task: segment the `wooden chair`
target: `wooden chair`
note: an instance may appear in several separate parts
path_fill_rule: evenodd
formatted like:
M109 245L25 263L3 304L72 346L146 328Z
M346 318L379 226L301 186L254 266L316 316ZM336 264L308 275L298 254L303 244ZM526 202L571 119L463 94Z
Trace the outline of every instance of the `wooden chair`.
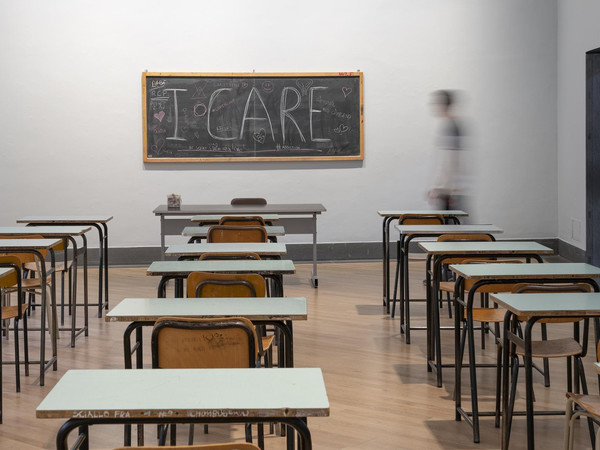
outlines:
M202 272L193 272L188 275L187 282L187 297L264 297L266 292L266 284L265 280L261 275L252 273L244 274L210 273Z
M571 392L573 388L572 365L573 359L578 368L578 379L581 383L582 391L585 396L588 392L582 358L586 355L588 334L587 330L588 324L586 320L584 331L583 345L573 337L547 340L546 332L543 327L541 340L532 341L532 358L542 358L546 360L556 358L566 358L567 366L567 391ZM591 287L585 284L551 285L537 285L517 284L512 292L519 293L533 293L562 292L566 293L583 292L591 292ZM525 352L523 339L517 339L511 342L515 345L515 353L512 362L512 374L511 389L509 395L509 407L512 412L514 405L519 365L518 356L524 357ZM559 323L573 323L574 326L584 318L546 318L538 321L544 328L546 324ZM519 316L518 321L523 322L528 320L528 316ZM593 429L590 423L590 434L593 440ZM545 372L548 373L548 365L546 361ZM549 387L549 378L545 384Z
M473 405L478 405L478 394L476 385L477 373L477 367L496 367L496 426L499 426L500 414L499 416L501 384L501 371L502 349L500 335L500 325L504 320L506 310L495 307L487 307L487 297L489 293L498 293L513 292L515 283L497 283L481 286L476 291L482 295L482 307L472 307L471 321L469 319L466 308L463 308L462 321L462 332L460 336L460 351L458 361L462 364L466 344L468 343L470 379L476 382L471 384L471 399ZM489 331L489 324L494 324L494 334L497 351L496 358L496 364L475 364L475 353L474 336L475 322L481 323L482 333L482 348L485 348L484 341L485 326ZM506 259L502 260L466 258L461 262L465 264L508 263L521 263L524 261ZM463 298L465 297L465 293L471 291L474 285L479 280L470 280L466 279L463 286ZM473 422L478 424L479 416L473 418Z
M400 289L404 292L401 296L400 313L401 325L405 325L405 330L406 342L410 344L410 308L409 295L408 264L408 255L406 258L406 268L404 262L403 251L404 243L412 239L411 235L403 235L397 242L397 256L391 317L395 318L395 311L398 287L400 278ZM404 214L399 217L398 222L399 225L439 225L445 223L443 215L433 214L422 214L418 215L412 214ZM399 276L401 269L403 277Z
M257 359L258 353L256 332L251 321L243 317L202 319L192 318L177 318L165 317L158 320L154 325L151 343L153 368L248 368L258 367Z
M188 276L187 283L187 297L215 297L219 298L228 297L265 297L267 290L266 281L260 274L222 274L198 272L193 272ZM267 335L267 329L262 326L255 329L260 337L257 342L259 355L263 360L264 367L272 367L273 355L274 334Z
M498 283L490 285L484 285L477 290L481 298L481 307L476 308L472 307L473 317L474 321L482 323L481 332L482 330L482 349L485 349L485 341L483 338L485 333L489 328L490 323L495 324L494 334L498 339L500 325L504 319L505 310L494 307L490 308L488 305L488 295L491 293L500 293L513 292L516 285L513 283ZM523 261L518 259L470 258L466 258L461 261L462 264L477 264L504 263L508 264L523 263ZM477 280L465 280L464 285L464 289L465 295L473 286ZM466 320L466 311L465 309L463 320ZM454 283L451 282L453 292L454 290ZM465 328L462 333L466 333Z
M41 295L42 285L42 281L40 277L35 278L27 277L27 272L33 277L36 273L42 275L41 262L34 254L28 253L4 253L3 256L11 256L17 258L20 262L20 267L24 267L28 264L33 264L37 267L35 272L23 271L21 281L21 287L23 291L30 294L29 303L28 301L29 313L35 306L33 295ZM48 301L46 303L48 327L50 334L57 333L58 329L57 319L53 314L50 300L51 296L52 276L47 274L46 279L46 293ZM0 236L0 239L43 239L42 235L30 235L28 236L13 237L11 236ZM45 259L47 255L47 250L40 250L39 252Z
M248 319L241 317L204 319L190 318L174 318L166 317L158 320L154 326L151 339L152 357L152 368L251 368L258 367L258 342L254 326ZM246 440L251 443L251 433L250 424L246 424ZM171 425L171 444L175 444L176 427ZM264 447L262 428L259 425L259 446ZM193 444L193 423L189 433L189 444ZM161 433L161 446L166 438L166 426Z
M561 348L576 352L582 347L584 355L587 352L587 339L584 343L583 347L573 338L567 338L563 340L556 340L548 341L547 334L547 324L558 323L574 323L581 322L583 318L556 318L552 319L542 319L537 322L541 325L541 341L533 341L542 346L537 350L542 353L548 352L555 353ZM591 288L589 285L580 283L563 285L534 285L523 283L515 285L514 293L532 293L555 292L575 293L578 292L591 292ZM550 387L549 367L548 358L543 358L544 371L543 369L545 387ZM517 319L521 322L526 321L528 317L520 317ZM568 378L568 386L571 387L571 380ZM572 372L569 368L568 375ZM585 327L589 326L586 322ZM543 345L540 343L546 341Z
M437 240L439 242L490 242L494 240L492 236L487 234L469 234L465 235L459 234L444 234L446 235L439 236ZM452 312L450 296L454 294L454 281L449 280L439 282L439 290L446 293L447 297L449 318L452 318ZM466 258L448 258L444 260L444 266L455 264L462 264ZM442 305L441 296L440 294L440 306Z
M116 448L113 450L170 450L168 449L177 450L260 450L260 447L250 443L225 443L221 444L209 444L185 446L154 446L132 447L122 447Z
M566 395L567 398L565 412L565 424L563 446L564 450L573 450L575 425L577 419L583 416L588 418L588 426L592 426L590 420L600 421L600 396L567 392ZM592 444L596 450L600 450L600 426L592 439ZM596 350L596 360L600 362L600 342ZM595 366L597 372L600 372L600 363L596 362Z
M268 224L262 217L258 216L225 216L220 219L219 225L244 226L260 226L264 227L267 225L272 225L271 221ZM268 237L270 242L277 242L277 237L275 236Z
M25 360L25 375L29 376L28 328L27 330L27 306L22 289L21 280L21 263L19 259L13 256L0 256L0 267L5 267L15 269L12 272L0 278L1 310L1 320L3 324L13 319L14 341L14 355L16 386L16 392L20 392L20 363L19 340L19 321L23 321L24 350ZM10 305L10 295L13 291L17 293L17 305ZM6 329L6 336L8 340L9 326Z
M192 272L187 279L187 297L209 297L213 298L234 297L265 297L266 291L266 283L264 278L258 274L228 274L197 272ZM260 355L265 358L265 366L270 367L272 364L272 350L274 335L264 336L264 330L260 329L261 338L258 342Z
M76 294L73 289L73 279L72 268L73 260L65 257L55 262L55 269L56 273L60 273L61 279L61 325L64 325L65 293L65 274L67 274L68 286L68 310L70 315L72 313L71 309L74 307L75 297ZM36 262L29 262L24 264L24 268L31 273L35 273L38 272L39 266ZM68 246L68 239L63 239L60 244L54 247L54 250L58 252L67 252ZM46 261L46 272L52 267L50 263Z
M232 205L266 205L267 203L266 199L262 198L233 198L230 203Z
M600 396L596 395L579 394L568 392L566 394L567 399L565 413L565 429L564 434L563 449L568 450L572 450L574 442L574 426L578 418L583 416L600 422ZM595 434L594 441L595 441L594 450L600 450L600 426Z
M212 225L207 232L207 243L221 243L244 242L253 242L264 243L268 242L268 237L265 228L261 226L241 226L219 225Z

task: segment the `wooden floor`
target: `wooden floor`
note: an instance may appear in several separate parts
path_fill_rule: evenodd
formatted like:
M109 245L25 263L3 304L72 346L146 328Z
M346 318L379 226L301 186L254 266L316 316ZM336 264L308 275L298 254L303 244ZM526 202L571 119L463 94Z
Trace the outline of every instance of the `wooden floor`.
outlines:
M285 295L308 297L309 321L295 323L295 364L299 367L322 367L331 406L331 417L308 420L315 449L497 449L500 444L500 430L494 427L492 418L481 419L482 443L473 444L470 426L454 420L452 392L454 386L452 369L445 369L443 389L435 387L434 375L425 371L425 332L415 331L411 345L406 345L399 330L399 319L389 319L381 305L381 262L319 264L319 289L312 289L309 280L311 265L298 264L298 274L285 279ZM76 348L70 348L68 334L63 332L59 344L59 370L47 373L46 386L40 388L35 367L30 377L22 377L22 393L16 394L13 366L3 366L4 423L0 426L0 449L54 448L54 438L63 420L35 419L35 408L64 372L71 368L123 368L122 335L125 325L106 322L95 316L95 310L90 307L90 336L78 338ZM110 270L110 301L112 307L125 297L154 297L158 279L145 276L145 268L116 268ZM536 408L564 409L565 364L561 361L551 364L552 386L544 389L540 374L535 375ZM561 449L564 417L536 417L536 443L540 449ZM112 448L122 444L122 426L97 426L91 432L92 448ZM479 373L481 410L493 409L494 369L481 369ZM208 435L197 434L200 443L243 439L241 427L211 426ZM511 448L525 448L525 420L518 417L514 419ZM422 263L414 262L411 284L415 297L424 297ZM597 381L592 369L593 359L592 354L585 359L590 389L597 393ZM583 422L577 429L577 448L589 448L589 439ZM487 349L479 355L481 361L495 362L493 340L489 335ZM269 435L265 444L268 449L285 449L284 438ZM444 340L444 352L448 361L452 358L453 333L447 331ZM416 304L414 311L415 322L423 324L424 308L422 304ZM12 358L12 341L2 340L4 359ZM31 349L33 356L38 350L39 333L31 332ZM155 430L146 427L147 444L151 443ZM517 408L523 408L524 389L520 389ZM93 299L97 287L93 281L90 292ZM559 334L567 335L568 329L560 329ZM182 444L186 430L180 429ZM95 280L98 273L94 271L90 277Z

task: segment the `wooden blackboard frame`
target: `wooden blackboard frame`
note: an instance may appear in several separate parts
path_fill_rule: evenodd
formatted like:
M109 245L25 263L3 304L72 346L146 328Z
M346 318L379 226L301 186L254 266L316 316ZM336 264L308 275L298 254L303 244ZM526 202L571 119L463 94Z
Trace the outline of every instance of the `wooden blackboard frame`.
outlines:
M142 72L142 113L143 135L143 159L145 163L214 162L234 162L289 161L339 161L364 160L364 123L363 72L326 72L304 73L216 73L188 72L184 73L172 72ZM147 78L154 77L168 78L172 77L219 78L285 78L315 78L319 77L338 78L349 77L358 78L359 90L359 141L360 154L354 155L331 155L327 154L316 156L260 156L226 157L217 156L213 157L158 157L149 155L148 102Z

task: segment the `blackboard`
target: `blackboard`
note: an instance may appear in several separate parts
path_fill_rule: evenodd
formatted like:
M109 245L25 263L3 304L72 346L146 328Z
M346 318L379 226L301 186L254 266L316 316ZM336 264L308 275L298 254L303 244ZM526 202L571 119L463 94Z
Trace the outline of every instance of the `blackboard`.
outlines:
M144 162L282 161L331 160L363 160L363 93L362 73L273 73L253 74L151 73L145 72L142 77Z

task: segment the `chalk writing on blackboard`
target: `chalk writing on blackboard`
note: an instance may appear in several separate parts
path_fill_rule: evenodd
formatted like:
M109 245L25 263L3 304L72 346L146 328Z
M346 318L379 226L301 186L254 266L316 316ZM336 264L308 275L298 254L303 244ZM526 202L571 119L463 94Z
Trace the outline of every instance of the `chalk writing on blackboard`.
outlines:
M173 161L219 161L353 159L363 159L362 73L336 74L246 74L232 75L143 73L144 117L144 160L148 162Z

